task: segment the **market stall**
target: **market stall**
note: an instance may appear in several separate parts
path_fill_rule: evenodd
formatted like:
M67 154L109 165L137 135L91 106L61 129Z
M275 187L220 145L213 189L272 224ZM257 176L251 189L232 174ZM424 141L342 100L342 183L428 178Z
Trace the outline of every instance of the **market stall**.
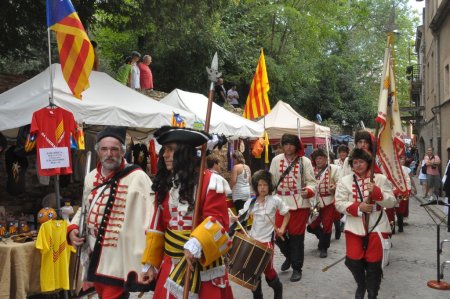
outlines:
M50 70L53 75L53 86L54 104L60 107L72 112L76 121L88 125L108 125L125 126L141 132L147 132L165 125L171 125L173 113L179 114L190 128L197 118L194 114L185 110L156 101L120 83L105 73L93 71L90 76L90 86L83 94L82 100L75 99L63 77L60 64L53 64L52 66L29 80L12 89L0 94L0 131L19 128L30 123L33 112L49 104L50 84ZM15 131L11 133L3 132L7 135L15 137Z
M300 133L301 140L306 147L306 153L310 152L314 148L326 144L326 139L330 137L330 128L325 126L320 125L308 120L295 111L290 105L280 100L277 103L270 112L257 122L262 125L264 125L268 134L271 145L272 144L278 143L284 133L287 133L297 135Z
M263 136L264 129L262 125L253 121L246 119L227 110L214 103L213 102L212 107L210 129L210 133L223 134L231 139L246 138L258 138ZM171 93L166 96L160 102L171 106L178 109L186 110L194 114L201 122L205 122L206 111L208 98L202 94L189 92L178 89L174 89Z
M70 193L72 204L80 200L84 174L75 179L75 173L83 173L86 159L86 149L94 150L96 126L112 125L129 127L129 132L146 135L153 130L164 125L171 125L174 113L182 117L189 127L197 120L195 115L187 111L158 102L121 84L106 74L93 71L90 77L90 88L83 93L83 100L78 100L72 95L63 77L60 65L55 63L50 68L18 86L0 95L0 131L9 138L9 146L5 153L8 178L3 181L13 184L14 188L0 191L0 207L7 207L0 216L0 237L6 238L12 236L5 242L0 242L0 258L7 263L0 272L1 284L0 298L24 298L28 295L44 291L68 290L67 282L43 288L43 281L39 274L41 255L53 253L47 249L54 240L54 231L23 244L10 241L13 236L35 228L36 218L31 226L22 226L19 217L25 213L32 218L36 216L39 209L43 207L42 199L46 193L51 192L58 194L54 209L58 208L64 194L59 195L64 188L59 182L64 176L70 188L78 190ZM50 71L53 78L53 101L49 104L50 86ZM59 227L64 221L59 217L48 220ZM70 247L63 244L65 237L65 232L58 249ZM68 259L60 269L68 270ZM136 160L140 159L140 151L130 153L138 156ZM39 181L29 180L38 177Z

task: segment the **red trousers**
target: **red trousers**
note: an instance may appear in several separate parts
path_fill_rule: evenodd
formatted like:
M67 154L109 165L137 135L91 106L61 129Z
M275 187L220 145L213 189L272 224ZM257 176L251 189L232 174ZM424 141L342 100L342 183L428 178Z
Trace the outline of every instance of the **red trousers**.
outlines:
M97 293L101 299L113 299L128 298L128 294L126 294L125 290L123 287L115 286L108 285L96 282L95 281L94 286L94 287Z
M387 216L390 223L393 223L395 220L395 208L386 208L385 211Z
M334 203L319 209L319 215L310 225L313 230L315 228L322 223L322 226L323 232L328 234L332 232L333 223L335 218L335 212L336 212Z
M405 217L408 217L409 213L409 199L404 200L403 198L401 201L400 199L399 205L396 209L396 213L397 215L401 215Z
M287 226L287 232L291 235L304 235L306 229L306 225L309 217L310 208L302 208L300 209L295 210L291 210L289 211L290 215L290 219L289 222ZM277 210L275 217L275 223L277 227L280 227L282 224L284 216L280 215L278 211Z
M345 234L346 238L346 255L351 259L355 260L359 260L363 259L371 263L377 262L382 260L383 256L383 249L381 241L378 233L374 232L370 233L369 238L368 247L365 251L363 248L363 242L364 236L356 235L350 232L346 231ZM382 238L387 239L389 234L387 233L382 233Z
M273 264L274 256L273 254L270 261L264 270L264 274L266 278L266 280L271 281L275 279L277 275L277 273L274 268L274 262ZM273 242L266 242L262 244L264 244L269 248L270 248L274 249L274 245Z

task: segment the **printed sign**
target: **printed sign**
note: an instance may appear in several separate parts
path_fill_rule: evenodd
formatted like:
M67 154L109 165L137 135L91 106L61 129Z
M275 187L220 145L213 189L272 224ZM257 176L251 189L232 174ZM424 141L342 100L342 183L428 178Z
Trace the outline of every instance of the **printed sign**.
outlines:
M60 168L69 167L70 165L69 156L69 152L68 147L57 147L53 148L39 148L40 154L40 164L42 169L47 169Z

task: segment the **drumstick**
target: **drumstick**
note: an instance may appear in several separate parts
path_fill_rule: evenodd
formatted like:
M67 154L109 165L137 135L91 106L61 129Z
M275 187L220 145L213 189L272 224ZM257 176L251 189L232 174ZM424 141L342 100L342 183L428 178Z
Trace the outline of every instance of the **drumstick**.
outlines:
M269 216L270 215L265 214L266 217L267 215L267 217L272 224L275 230L277 229L276 225L275 224ZM285 241L284 237L281 235L279 236L282 241Z
M250 237L247 232L246 230L239 221L240 220L235 221L237 222L237 224L243 231L247 237ZM229 213L234 217L236 217L230 208L228 208Z

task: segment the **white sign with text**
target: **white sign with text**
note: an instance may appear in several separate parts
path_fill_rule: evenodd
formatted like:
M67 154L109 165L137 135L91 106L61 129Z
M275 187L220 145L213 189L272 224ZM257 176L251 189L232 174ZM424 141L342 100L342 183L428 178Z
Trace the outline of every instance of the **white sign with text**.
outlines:
M62 168L70 166L69 156L69 152L68 147L57 147L53 148L39 148L40 154L40 161L41 169L45 169Z

